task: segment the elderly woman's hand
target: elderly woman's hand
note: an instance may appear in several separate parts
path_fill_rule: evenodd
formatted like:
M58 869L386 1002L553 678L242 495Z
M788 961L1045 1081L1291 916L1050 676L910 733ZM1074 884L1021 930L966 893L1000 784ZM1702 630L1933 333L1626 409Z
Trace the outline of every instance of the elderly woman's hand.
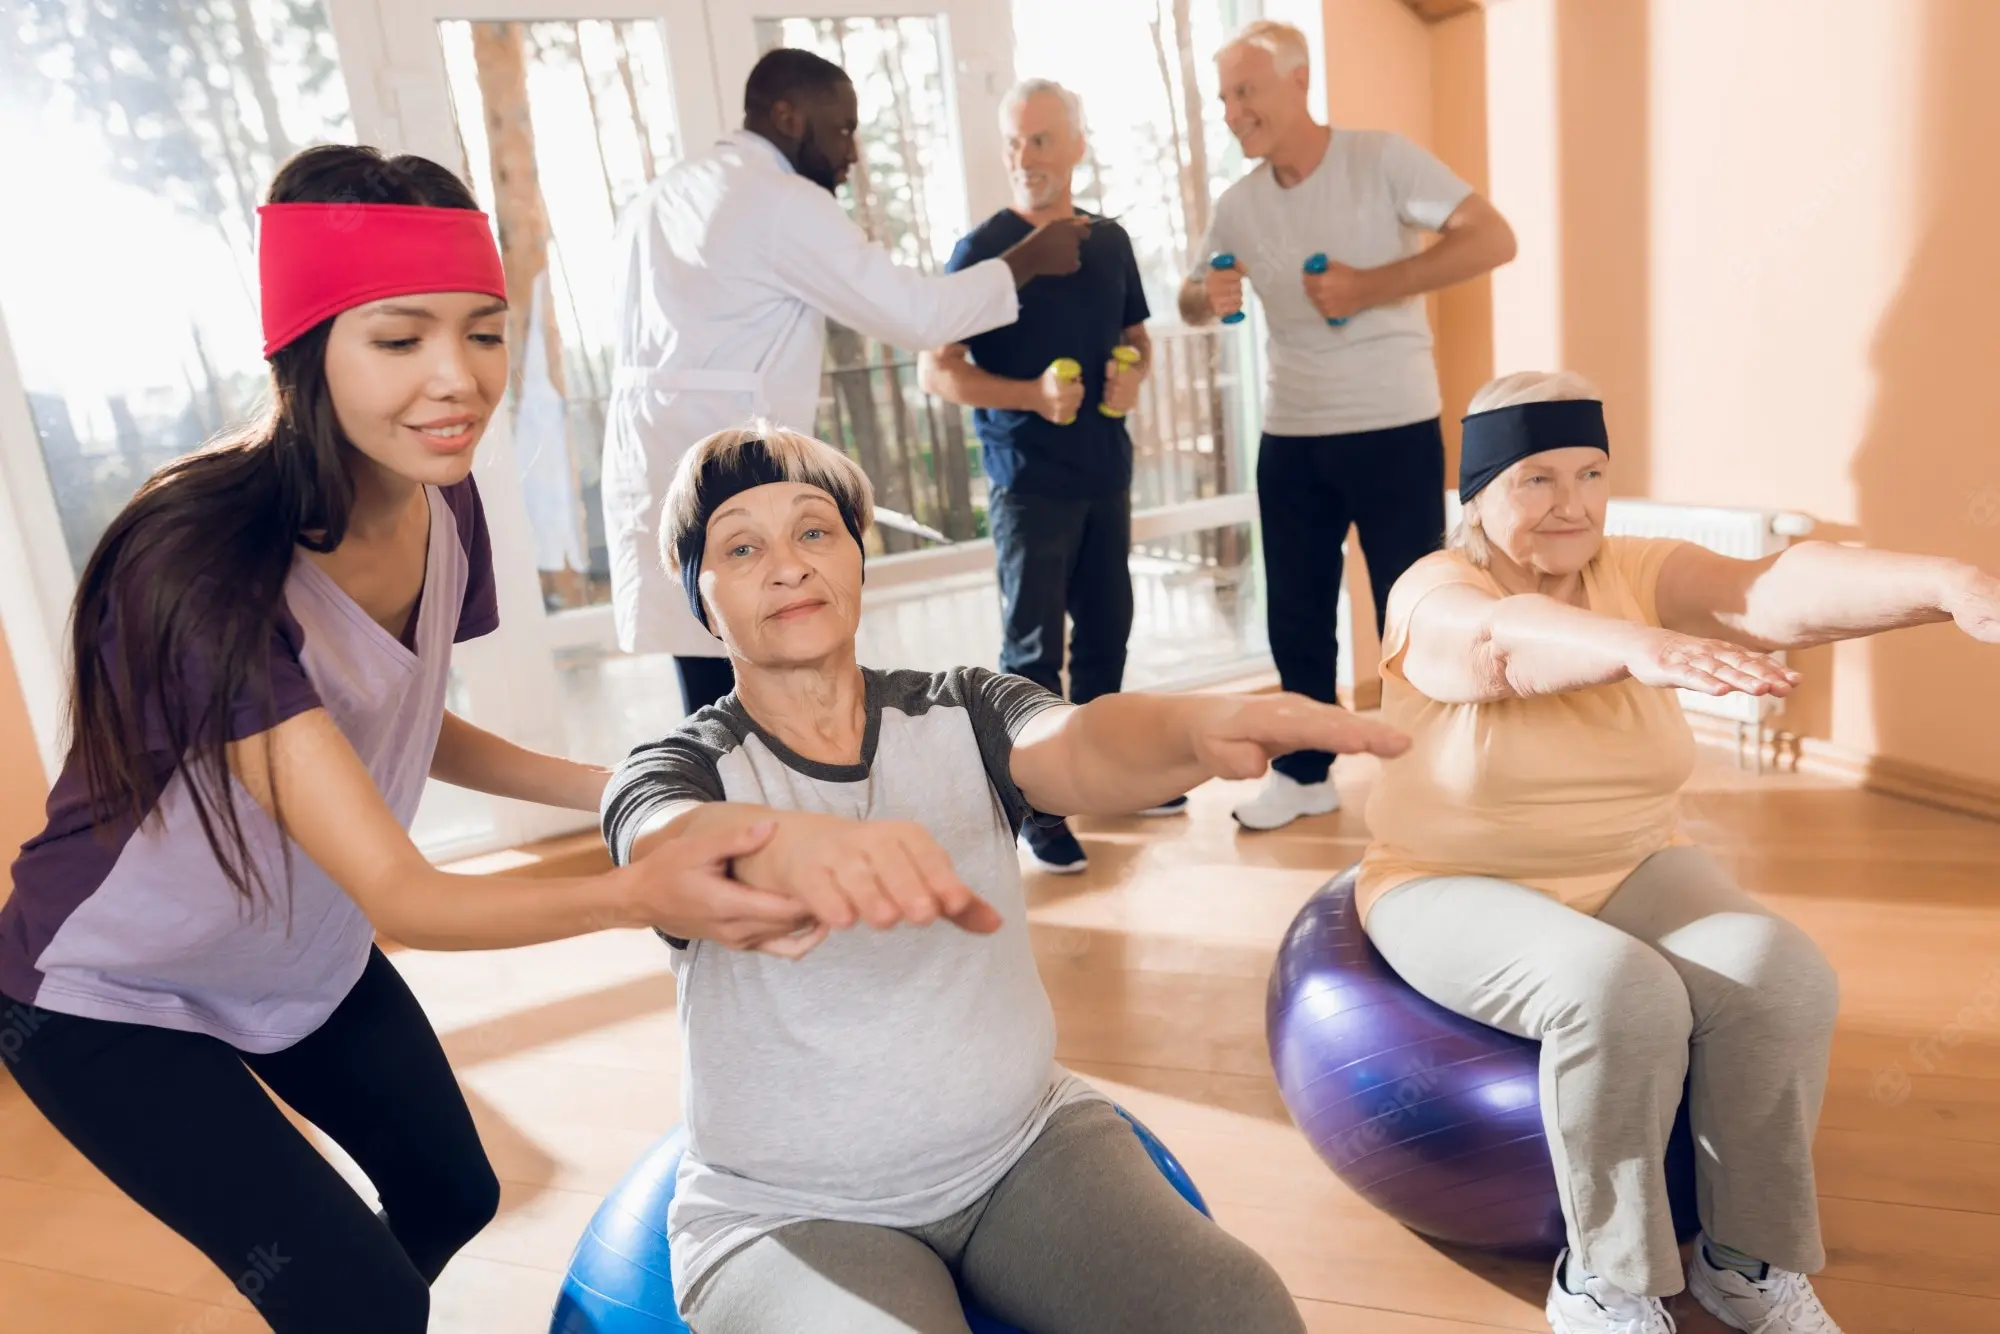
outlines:
M1408 736L1381 723L1359 717L1339 707L1288 694L1217 698L1214 709L1198 716L1191 738L1196 755L1212 775L1232 780L1262 776L1272 758L1298 750L1314 750L1338 753L1371 753L1389 758L1402 754L1410 744Z
M899 821L857 821L803 812L787 812L758 878L766 887L802 901L821 927L839 930L863 921L882 929L904 921L923 926L943 919L973 933L992 933L1002 924L998 912L960 880L948 855L919 823Z
M730 876L731 862L754 855L770 843L776 823L767 821L753 826L663 841L633 861L623 874L631 877L637 924L654 927L679 940L706 939L731 949L764 952L790 958L800 957L825 937L808 910L793 898L743 884Z
M1948 597L1943 608L1966 634L1984 643L2000 643L2000 578L1972 567L1957 583Z
M1679 688L1715 696L1736 694L1787 696L1801 677L1769 655L1720 640L1702 638L1666 630L1636 627L1626 666L1632 679L1649 686Z

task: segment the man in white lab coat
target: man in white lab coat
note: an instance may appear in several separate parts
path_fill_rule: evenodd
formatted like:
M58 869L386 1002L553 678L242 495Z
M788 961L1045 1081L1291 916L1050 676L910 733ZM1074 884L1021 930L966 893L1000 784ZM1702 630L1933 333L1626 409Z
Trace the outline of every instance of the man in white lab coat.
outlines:
M1035 277L1075 272L1087 219L1065 219L1040 228L994 260L939 277L899 266L849 219L832 194L858 160L855 88L840 67L806 51L780 48L763 56L746 82L744 128L665 172L630 207L619 224L618 360L607 417L602 491L618 641L624 651L673 653L689 711L715 701L733 685L725 649L692 615L686 597L663 569L656 536L661 500L682 455L700 438L755 416L807 433L814 429L828 316L884 342L918 350L949 344L1017 318L1017 287Z

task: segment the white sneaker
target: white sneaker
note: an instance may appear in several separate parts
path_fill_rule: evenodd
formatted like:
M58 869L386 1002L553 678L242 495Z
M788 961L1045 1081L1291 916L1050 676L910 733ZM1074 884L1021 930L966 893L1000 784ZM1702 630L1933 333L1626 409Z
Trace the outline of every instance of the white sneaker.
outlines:
M1660 1299L1634 1296L1595 1276L1583 1281L1584 1292L1572 1293L1561 1283L1568 1254L1566 1250L1557 1259L1545 1312L1553 1334L1675 1334L1676 1324Z
M1254 798L1234 808L1232 814L1240 826L1252 831L1267 831L1279 829L1302 817L1330 814L1340 809L1339 795L1330 778L1314 784L1303 784L1274 769L1268 775L1264 786Z
M1701 1307L1728 1328L1754 1334L1842 1334L1821 1303L1805 1275L1768 1266L1766 1279L1759 1281L1733 1269L1718 1269L1707 1261L1703 1237L1697 1239L1688 1270L1688 1290Z

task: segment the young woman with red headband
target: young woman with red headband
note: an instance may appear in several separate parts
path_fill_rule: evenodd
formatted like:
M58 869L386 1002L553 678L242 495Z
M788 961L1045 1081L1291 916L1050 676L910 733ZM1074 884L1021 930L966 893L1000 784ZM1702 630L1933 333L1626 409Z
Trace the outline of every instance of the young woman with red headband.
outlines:
M262 422L160 471L109 527L84 571L75 603L71 752L49 800L49 826L23 848L0 920L0 1056L53 1125L121 1189L207 1254L280 1332L422 1331L431 1280L496 1211L499 1187L435 1033L374 937L430 949L505 948L623 924L787 955L811 946L800 906L729 880L728 860L761 848L770 831L671 842L627 869L568 879L467 878L433 869L406 834L427 777L517 799L595 810L607 771L520 749L444 710L451 645L496 627L491 551L471 469L474 451L507 383L504 279L488 222L461 181L431 161L328 146L299 154L278 173L260 221L260 270L273 405ZM259 1081L348 1150L373 1182L384 1208L372 1212L257 1085Z

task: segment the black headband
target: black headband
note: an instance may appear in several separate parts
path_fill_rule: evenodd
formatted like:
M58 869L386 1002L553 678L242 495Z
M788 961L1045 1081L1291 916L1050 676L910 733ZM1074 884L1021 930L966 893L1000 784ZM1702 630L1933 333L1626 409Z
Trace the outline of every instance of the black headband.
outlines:
M684 589L696 619L712 633L698 585L709 522L720 507L737 495L760 486L805 480L787 474L782 461L774 456L763 439L752 439L733 450L711 452L703 462L693 480L696 502L695 520L678 534L678 555ZM865 555L860 514L836 494L829 492L846 528Z
M1590 447L1610 452L1601 401L1583 399L1531 402L1473 414L1463 418L1459 491L1461 503L1469 501L1510 465L1533 454L1564 447Z

